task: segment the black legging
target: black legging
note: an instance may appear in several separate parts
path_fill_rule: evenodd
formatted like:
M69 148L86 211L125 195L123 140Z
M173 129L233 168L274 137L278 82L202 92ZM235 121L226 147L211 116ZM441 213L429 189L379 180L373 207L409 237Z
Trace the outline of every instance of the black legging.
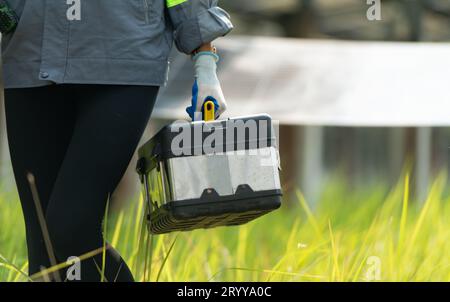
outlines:
M124 173L135 150L151 114L159 87L144 86L77 85L54 85L39 88L5 89L5 106L8 137L12 163L25 220L29 262L29 273L33 274L51 266L27 177L28 172L33 173L57 262L62 263L72 256L79 256L103 246L102 223L109 194L113 192ZM107 252L104 278L109 281L133 281L133 276L121 257L110 247ZM102 253L81 262L81 281L100 281L100 274L98 268L102 268ZM65 279L65 271L61 270L61 279Z

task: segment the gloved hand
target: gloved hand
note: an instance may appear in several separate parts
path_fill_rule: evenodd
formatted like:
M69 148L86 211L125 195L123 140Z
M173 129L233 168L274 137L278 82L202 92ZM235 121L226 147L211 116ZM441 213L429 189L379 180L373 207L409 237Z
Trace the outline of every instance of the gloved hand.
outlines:
M185 109L193 121L202 120L203 116L202 112L203 110L203 105L206 100L212 100L215 105L215 114L217 118L226 110L227 106L216 71L217 69L217 64L219 57L215 54L211 52L200 52L194 56L195 81L192 90L192 105Z

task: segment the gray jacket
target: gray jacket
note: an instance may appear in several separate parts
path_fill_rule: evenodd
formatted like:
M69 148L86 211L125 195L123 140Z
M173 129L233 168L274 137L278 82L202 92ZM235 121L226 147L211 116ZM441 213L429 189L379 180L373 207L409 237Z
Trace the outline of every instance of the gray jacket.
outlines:
M2 42L3 75L5 88L34 87L56 83L119 84L140 85L161 85L165 83L168 66L168 57L174 41L179 50L188 54L203 44L228 33L233 27L227 13L216 5L218 0L80 0L80 10L69 10L73 5L68 5L66 0L7 0L20 18L19 24L14 32L3 37Z

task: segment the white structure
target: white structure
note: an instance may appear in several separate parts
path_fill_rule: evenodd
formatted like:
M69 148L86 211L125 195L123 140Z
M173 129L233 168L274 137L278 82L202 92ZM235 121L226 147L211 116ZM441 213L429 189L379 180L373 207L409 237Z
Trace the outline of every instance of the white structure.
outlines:
M227 113L231 116L262 111L270 112L273 117L285 124L293 125L364 126L398 126L405 127L450 126L450 86L448 82L450 66L450 43L402 43L322 41L276 38L233 37L221 40L217 43L223 59L219 71L223 87L230 105ZM184 106L190 93L191 75L186 65L190 65L186 56L176 56L171 65L171 75L168 87L162 94L153 116L161 118L185 118Z

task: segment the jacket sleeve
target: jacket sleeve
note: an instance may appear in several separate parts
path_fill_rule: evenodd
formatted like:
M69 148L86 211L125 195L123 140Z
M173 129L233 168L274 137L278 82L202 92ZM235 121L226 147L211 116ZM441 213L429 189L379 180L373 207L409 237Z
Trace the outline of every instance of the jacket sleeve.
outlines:
M217 6L218 0L166 0L166 3L172 24L174 28L174 33L175 43L179 51L190 54L204 43L208 43L219 37L228 34L233 28L229 14L224 10Z

